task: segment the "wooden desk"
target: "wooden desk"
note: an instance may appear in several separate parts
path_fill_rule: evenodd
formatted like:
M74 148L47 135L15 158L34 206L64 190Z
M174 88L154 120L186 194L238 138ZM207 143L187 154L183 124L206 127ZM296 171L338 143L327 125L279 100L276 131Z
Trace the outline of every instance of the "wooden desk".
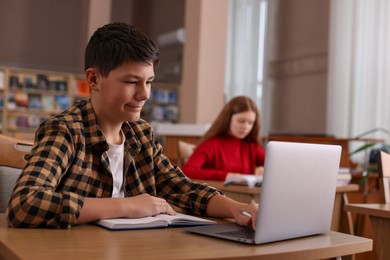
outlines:
M269 141L273 140L278 141L297 142L310 143L327 144L340 145L342 148L342 152L341 157L340 166L343 167L353 168L353 164L350 160L349 152L349 142L356 141L370 143L372 142L377 143L383 143L385 139L367 138L361 138L357 139L353 138L339 138L328 136L304 136L286 135L288 136L280 135L270 135L270 136L263 137L264 141Z
M321 259L354 254L372 250L372 240L346 234L331 231L326 234L255 246L187 233L180 228L119 231L109 231L93 225L85 225L75 226L70 229L63 230L51 229L16 229L7 227L4 214L0 214L0 259L110 259L249 259Z
M330 144L339 145L342 147L342 151L340 165L342 167L346 167L351 168L355 167L354 163L350 161L349 150L349 142L383 143L385 139L367 138L362 138L358 139L352 138L341 138L326 136L312 136L282 135L272 135L268 136L260 137L262 144L272 140L277 141L298 142L307 143ZM178 141L181 140L190 143L197 144L199 140L203 135L204 132L206 132L207 126L199 125L195 131L185 131L175 130L176 128L180 128L182 124L175 125L172 125L170 129L162 129L158 135L163 146L166 155L174 165L180 165L178 155Z
M259 202L259 196L261 188L257 187L251 187L232 185L228 186L224 186L222 181L204 180L195 180L195 181L208 184L220 190L227 196L240 202L249 203L253 200L256 202ZM355 192L359 190L359 185L355 184L350 184L348 185L342 185L337 187L336 190L331 229L335 231L347 231L352 234L352 230L346 230L347 228L342 227L343 209L344 204L343 201L343 197L346 192ZM352 223L349 223L350 226Z
M390 246L389 248L390 240L390 204L368 204L349 204L345 205L344 210L359 214L364 214L369 216L373 232L375 248L379 259L387 260L390 259Z

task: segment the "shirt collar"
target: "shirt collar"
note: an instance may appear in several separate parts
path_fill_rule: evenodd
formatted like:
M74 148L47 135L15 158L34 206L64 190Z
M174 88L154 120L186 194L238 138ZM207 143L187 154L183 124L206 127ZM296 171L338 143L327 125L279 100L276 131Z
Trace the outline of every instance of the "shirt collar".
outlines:
M108 150L108 144L106 139L98 124L96 116L90 99L82 101L78 104L80 109L85 131L86 145L90 147L97 145L101 146L102 144L104 150ZM137 135L133 127L138 128L136 122L134 123L124 122L122 125L122 130L124 134L126 139L125 144L131 147L133 151L137 152L140 150L141 144L137 138L133 138Z

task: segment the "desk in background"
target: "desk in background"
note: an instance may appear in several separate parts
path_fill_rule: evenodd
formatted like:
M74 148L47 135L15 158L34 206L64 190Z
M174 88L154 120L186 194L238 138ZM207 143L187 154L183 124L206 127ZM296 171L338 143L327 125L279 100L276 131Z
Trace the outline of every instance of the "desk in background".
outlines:
M261 188L257 187L252 187L242 186L236 185L224 186L222 181L204 180L193 180L202 183L206 183L220 190L227 196L240 202L249 203L253 200L259 203L259 197ZM344 207L343 196L348 192L355 192L359 190L359 186L356 184L351 184L347 185L343 185L337 186L336 191L334 207L333 212L331 229L335 231L345 231L352 234L353 230L350 226L353 223L347 223L349 220L343 221L343 205ZM348 225L348 227L344 227L344 225Z
M209 125L195 124L161 124L161 123L154 126L156 134L159 138L164 148L165 154L169 158L173 165L180 165L178 155L178 141L181 140L190 143L197 144L199 140L208 129ZM281 135L270 135L268 136L260 137L262 144L272 140L277 141L311 143L341 145L342 149L340 167L354 168L354 163L351 162L349 154L349 143L352 141L357 141L369 143L371 142L378 143L384 142L384 139L366 138L361 138L357 139L353 138L340 138L328 136Z
M349 204L345 205L344 209L353 213L368 215L370 219L371 224L373 231L374 239L374 243L378 259L382 260L386 260L390 259L390 223L390 204Z
M354 163L351 162L349 154L350 153L349 146L350 141L357 141L369 143L371 142L378 143L384 142L384 139L364 138L354 139L356 138L338 138L330 136L306 136L284 135L271 135L263 138L264 141L272 141L270 140L279 141L311 143L326 144L339 145L342 147L342 151L340 165L341 167L354 168Z
M237 259L322 259L355 254L372 250L372 240L346 234L331 231L325 234L255 246L187 233L181 228L116 231L110 231L94 225L82 225L63 230L53 229L16 229L7 227L4 213L0 215L0 259L129 259Z

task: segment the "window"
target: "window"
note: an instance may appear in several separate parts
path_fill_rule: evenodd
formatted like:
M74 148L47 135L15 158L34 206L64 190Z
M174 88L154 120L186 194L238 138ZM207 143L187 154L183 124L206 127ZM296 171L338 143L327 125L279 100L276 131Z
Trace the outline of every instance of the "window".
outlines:
M364 137L383 138L389 142L389 134L385 131L369 131L373 129L381 129L390 130L390 91L389 87L390 77L389 71L390 67L390 33L389 29L390 25L390 2L365 0L345 1L331 0L331 15L329 59L329 83L327 131L339 137L354 137L367 132L372 132L372 134Z
M229 14L227 54L226 83L225 92L226 102L232 98L239 95L244 95L252 97L256 102L258 107L261 108L261 104L263 84L263 74L264 48L266 28L267 8L267 0L229 0Z

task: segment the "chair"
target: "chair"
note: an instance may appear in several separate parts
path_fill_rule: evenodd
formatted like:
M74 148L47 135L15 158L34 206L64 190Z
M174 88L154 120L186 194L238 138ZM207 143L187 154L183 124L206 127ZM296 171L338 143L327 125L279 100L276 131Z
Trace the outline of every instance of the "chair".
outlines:
M372 227L374 236L374 249L376 246L377 259L386 259L383 256L384 252L389 252L384 249L387 245L387 243L382 243L383 237L388 236L387 228L382 223L386 222L386 218L388 212L385 209L383 212L379 210L380 214L375 210L377 206L380 208L386 204L390 204L390 154L383 151L378 151L376 154L378 167L379 187L380 199L379 203L358 203L354 205L354 203L346 205L345 209L348 214L354 213L358 215L364 215L365 218L369 217L370 226ZM373 209L373 213L371 213Z
M180 166L184 165L185 163L192 154L194 150L196 145L191 143L186 142L181 140L178 140L178 154L179 162Z
M378 174L379 180L379 187L380 199L379 203L390 203L390 154L383 151L378 151L376 155L377 157ZM351 213L347 210L348 218L351 218ZM348 200L345 196L345 204L349 204Z
M379 186L381 203L390 203L390 154L383 151L379 151L377 155L378 168L379 180Z
M0 213L4 213L8 204L10 196L14 187L16 181L22 169L26 164L25 155L28 154L32 147L32 142L27 141L23 141L15 138L10 137L0 134L0 145L1 149L0 156Z

